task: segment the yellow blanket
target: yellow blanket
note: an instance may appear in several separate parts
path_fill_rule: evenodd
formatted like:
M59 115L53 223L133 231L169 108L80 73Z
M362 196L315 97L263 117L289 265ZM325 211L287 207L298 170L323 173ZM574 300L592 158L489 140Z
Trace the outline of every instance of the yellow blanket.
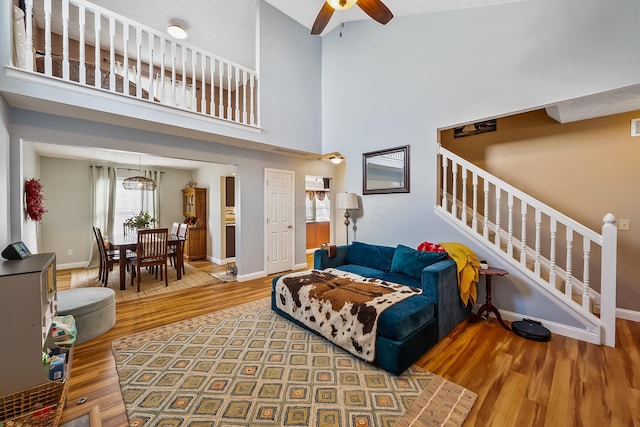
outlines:
M466 246L460 243L454 242L447 242L445 243L439 243L447 252L452 259L456 262L457 266L459 290L461 299L465 306L470 302L475 303L477 296L477 290L476 285L479 280L479 275L480 263L474 252Z

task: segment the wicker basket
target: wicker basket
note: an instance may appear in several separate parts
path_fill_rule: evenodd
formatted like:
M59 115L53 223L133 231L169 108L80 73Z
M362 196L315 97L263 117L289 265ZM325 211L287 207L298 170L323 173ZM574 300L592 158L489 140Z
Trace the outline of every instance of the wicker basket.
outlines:
M21 423L22 427L38 426L50 426L57 427L60 421L66 397L67 385L66 381L52 381L13 393L8 395L0 396L0 425L7 427Z

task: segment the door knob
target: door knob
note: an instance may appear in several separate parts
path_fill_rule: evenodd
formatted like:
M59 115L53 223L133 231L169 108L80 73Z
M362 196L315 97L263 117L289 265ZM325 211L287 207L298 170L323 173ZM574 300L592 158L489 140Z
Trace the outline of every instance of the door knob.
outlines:
M289 229L293 229L293 225L289 225L288 227Z

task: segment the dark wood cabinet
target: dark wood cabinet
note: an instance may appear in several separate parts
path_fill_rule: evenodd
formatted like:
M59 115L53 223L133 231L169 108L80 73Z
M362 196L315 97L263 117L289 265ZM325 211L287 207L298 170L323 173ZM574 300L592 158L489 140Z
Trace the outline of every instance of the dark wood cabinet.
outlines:
M187 231L187 235L184 247L184 259L189 261L205 259L207 252L207 197L205 188L190 188L188 189L183 189L183 213L185 217L185 222L190 223Z
M225 207L235 207L235 178L232 176L226 176L225 179Z
M225 234L226 241L226 252L225 254L227 258L235 257L235 226L231 225L226 225L226 236Z

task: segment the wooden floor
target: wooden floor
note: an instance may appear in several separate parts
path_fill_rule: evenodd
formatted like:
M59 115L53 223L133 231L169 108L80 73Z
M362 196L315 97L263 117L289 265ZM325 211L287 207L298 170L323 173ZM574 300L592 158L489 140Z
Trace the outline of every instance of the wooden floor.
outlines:
M463 322L416 363L422 367L476 392L478 398L464 426L595 426L640 426L640 324L624 320L617 321L616 348L602 347L554 335L549 343L540 343L523 339L505 330L494 319L471 325ZM119 337L266 297L270 294L270 277L240 283L234 282L211 287L197 288L117 305L117 323L111 331L89 342L76 346L70 380L68 406L63 413L62 422L75 418L89 406L99 404L103 427L128 425L111 349L111 340ZM193 266L205 272L217 272L225 269L208 262L191 262ZM58 271L58 289L69 288L71 272ZM87 403L76 404L81 397L87 397Z

